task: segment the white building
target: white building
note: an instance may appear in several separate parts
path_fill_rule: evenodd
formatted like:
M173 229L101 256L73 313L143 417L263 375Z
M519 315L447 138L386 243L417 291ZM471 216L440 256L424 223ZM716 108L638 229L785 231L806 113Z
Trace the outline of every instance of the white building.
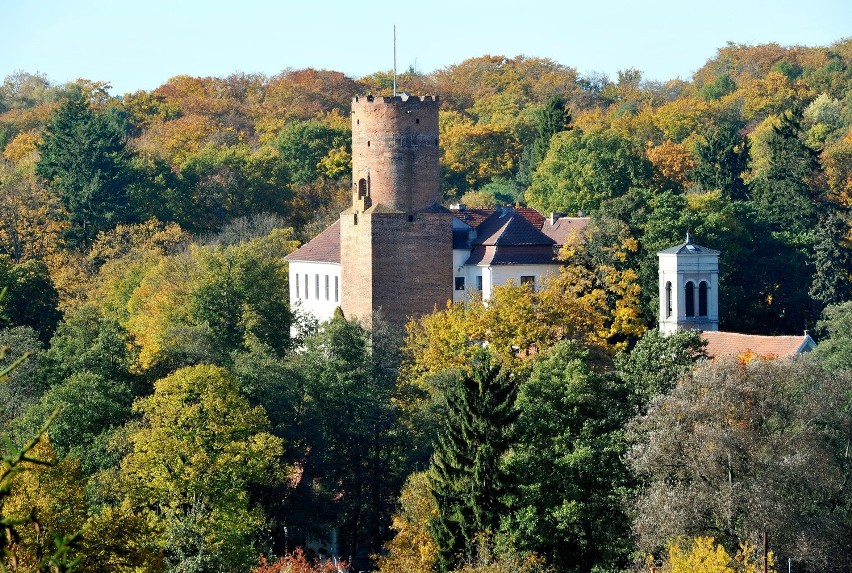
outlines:
M559 271L560 263L556 258L559 249L572 233L581 233L590 220L586 217L561 217L554 215L546 218L534 209L505 207L494 209L469 209L461 204L450 209L454 216L452 226L453 249L452 260L446 261L453 271L453 301L467 301L472 291L479 291L486 301L492 294L494 287L511 282L539 285L544 278ZM339 220L296 251L285 257L289 263L290 297L291 306L298 307L311 314L320 322L331 319L336 308L340 307L341 279L340 248L340 226Z

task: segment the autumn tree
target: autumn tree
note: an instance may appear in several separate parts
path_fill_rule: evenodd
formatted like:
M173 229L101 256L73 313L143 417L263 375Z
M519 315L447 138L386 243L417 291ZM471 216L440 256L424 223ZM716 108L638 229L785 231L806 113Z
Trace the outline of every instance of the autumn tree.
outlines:
M511 443L511 428L519 413L514 404L519 388L509 371L491 363L486 354L481 356L471 375L460 375L446 396L447 404L446 419L436 445L429 472L429 482L437 504L437 515L432 523L432 535L438 547L438 567L440 571L451 571L460 560L470 559L476 552L478 544L486 542L496 533L503 508L502 497L506 491L507 479L501 468L501 460Z
M59 198L68 213L71 226L66 234L74 244L84 247L88 246L98 233L120 223L132 220L135 215L129 206L127 190L134 177L130 164L130 153L126 145L126 136L118 117L113 113L93 109L83 93L77 92L69 95L56 113L44 136L44 142L39 146L40 158L36 166L36 173L47 181L49 187Z
M847 374L829 374L807 359L778 359L745 363L718 359L697 369L669 392L653 401L646 415L639 417L633 425L634 444L629 457L632 467L649 485L636 501L634 527L641 551L655 551L676 538L712 534L724 547L733 548L744 541L754 543L767 531L771 548L782 561L790 558L808 570L845 571L852 560L852 551L845 539L849 530L849 501L843 485L848 479L846 444L850 438L848 385Z
M431 535L430 524L437 510L426 472L416 472L409 475L400 495L400 507L393 517L391 528L395 535L384 545L385 553L378 556L377 565L379 573L433 573L437 560L438 549Z
M234 377L224 369L212 366L198 366L182 369L156 383L153 395L137 402L134 408L142 417L142 425L130 438L130 451L121 462L118 475L123 506L157 524L158 544L165 552L167 566L174 570L245 569L256 559L258 536L264 528L264 513L249 497L249 488L282 479L279 459L283 452L282 441L268 433L268 418L261 407L251 407L239 391Z

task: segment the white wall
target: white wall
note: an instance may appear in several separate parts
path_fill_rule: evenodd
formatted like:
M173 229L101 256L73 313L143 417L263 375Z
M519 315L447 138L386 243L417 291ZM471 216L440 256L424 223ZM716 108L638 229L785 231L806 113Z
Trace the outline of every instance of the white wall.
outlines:
M487 267L475 267L481 270L483 277L483 298L486 300L491 297L492 293L494 287L502 285L512 281L516 284L520 284L522 276L534 276L536 289L540 288L544 278L558 273L561 265L555 264L540 264L538 265L495 265Z
M340 299L342 291L341 276L341 265L336 263L328 263L297 261L289 261L289 270L290 303L292 307L298 306L303 311L311 314L320 322L330 320L333 316L335 310L340 304ZM320 287L317 297L317 283ZM306 275L308 288L306 293Z

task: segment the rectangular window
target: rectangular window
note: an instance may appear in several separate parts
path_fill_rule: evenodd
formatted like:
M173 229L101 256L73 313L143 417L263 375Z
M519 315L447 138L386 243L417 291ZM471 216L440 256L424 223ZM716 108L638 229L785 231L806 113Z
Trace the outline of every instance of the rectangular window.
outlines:
M455 277L455 290L465 290L465 278L463 277Z
M525 275L520 277L520 284L523 285L528 284L535 288L535 276L529 275Z
M320 300L320 275L316 273L315 278L315 296L316 300Z
M482 275L478 275L476 278L476 287L477 291L482 291L483 289L483 279Z
M335 302L339 302L339 277L335 276L334 283L334 300Z
M298 299L300 298L300 282L298 274L296 274L295 276L294 274L295 282L295 298Z
M325 300L328 301L330 300L330 283L329 276L325 274Z
M309 297L309 281L308 274L304 274L304 284L305 290L304 288L305 299L307 300Z

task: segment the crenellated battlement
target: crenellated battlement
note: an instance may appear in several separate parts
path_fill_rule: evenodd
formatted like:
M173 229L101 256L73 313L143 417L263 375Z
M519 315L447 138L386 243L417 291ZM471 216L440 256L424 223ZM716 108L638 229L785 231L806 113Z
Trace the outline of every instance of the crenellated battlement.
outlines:
M363 106L369 104L376 106L383 105L399 105L400 103L412 105L419 103L430 104L438 104L440 100L438 95L412 96L404 93L396 96L374 96L371 94L366 95L354 96L352 102L353 108L357 105Z

